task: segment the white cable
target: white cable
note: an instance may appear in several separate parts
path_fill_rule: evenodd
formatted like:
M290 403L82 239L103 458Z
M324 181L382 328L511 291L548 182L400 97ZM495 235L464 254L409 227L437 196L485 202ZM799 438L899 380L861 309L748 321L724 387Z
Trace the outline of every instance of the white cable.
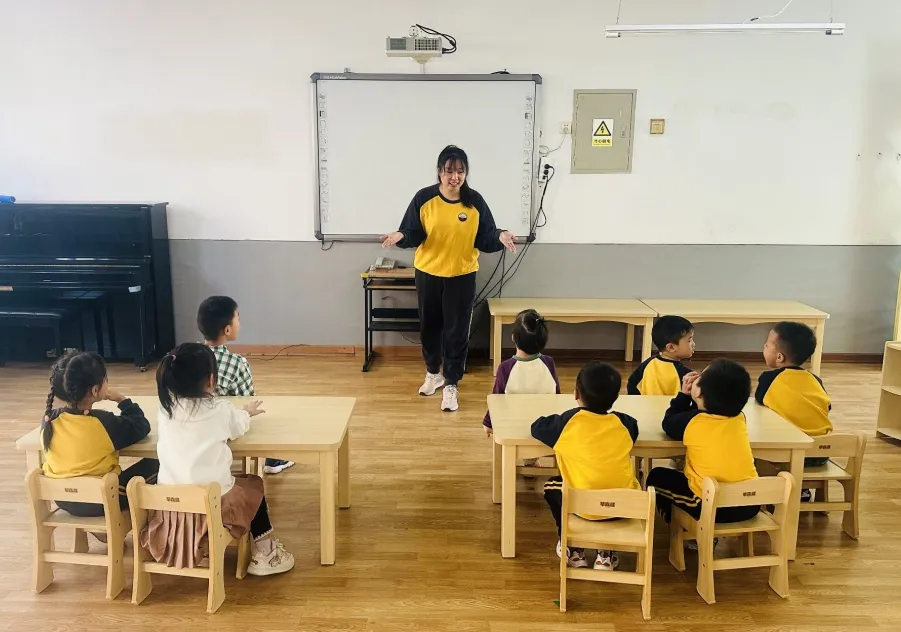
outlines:
M776 13L772 15L760 16L752 18L744 22L745 24L754 22L760 20L765 19L769 19L778 17L788 9L790 5L795 1L793 0L789 0L786 4L781 10Z
M549 149L547 145L539 145L539 156L545 157L557 151L562 147L565 142L568 135L564 134L558 146L553 149Z

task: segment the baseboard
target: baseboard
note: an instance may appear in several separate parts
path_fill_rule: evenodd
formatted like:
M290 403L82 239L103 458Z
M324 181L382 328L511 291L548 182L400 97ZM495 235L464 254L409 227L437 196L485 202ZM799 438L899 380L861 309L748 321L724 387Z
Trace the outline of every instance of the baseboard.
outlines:
M250 357L273 357L330 356L363 357L363 346L357 346L299 345L230 345L230 349ZM624 351L616 349L595 350L591 349L549 349L545 352L556 359L585 361L593 359L612 361L622 360ZM873 353L824 353L822 361L832 363L881 364L883 354ZM743 362L762 361L762 354L758 351L698 351L693 358L704 361L724 357ZM407 358L421 358L421 348L415 345L395 345L393 346L375 346L376 353L384 357ZM468 356L474 359L488 359L488 349L473 349ZM503 349L502 356L507 357L513 354L514 349ZM636 350L633 357L637 363L640 359L640 351Z

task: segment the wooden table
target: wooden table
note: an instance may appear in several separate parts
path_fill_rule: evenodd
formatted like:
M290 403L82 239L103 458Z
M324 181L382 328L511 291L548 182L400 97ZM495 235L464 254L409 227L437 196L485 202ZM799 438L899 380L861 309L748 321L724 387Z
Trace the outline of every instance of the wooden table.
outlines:
M680 315L694 323L715 322L739 325L746 325L777 322L785 320L801 322L815 329L817 341L817 347L811 361L811 372L820 375L824 339L825 321L829 318L829 314L797 301L774 300L641 299L644 303L660 315Z
M651 330L657 313L641 301L636 299L543 298L493 298L488 301L491 318L491 333L490 356L493 361L493 371L495 375L502 358L502 325L514 323L517 313L527 309L536 309L546 320L567 323L603 322L618 322L627 324L625 351L625 361L631 361L633 356L635 326L643 326L642 351L642 361L651 356Z
M502 504L501 551L503 557L515 557L516 461L553 454L553 450L531 437L530 426L537 417L562 412L577 405L572 395L488 395L488 405L493 427L492 490L493 502ZM751 400L745 408L749 437L755 457L778 463L788 463L797 484L802 480L805 452L813 442L806 434L771 410L758 405ZM639 424L639 437L632 451L632 456L648 458L666 458L685 454L684 445L669 438L662 430L661 421L671 399L667 396L627 396L620 396L614 405L614 410L629 414L637 419ZM792 491L787 528L789 533L789 558L794 559L796 546L800 501L800 483Z
M249 432L229 445L235 458L252 457L262 459L268 457L319 464L320 472L320 515L321 565L334 565L335 554L336 474L337 478L337 506L344 509L350 507L349 454L349 422L356 400L350 397L321 397L260 396L227 399L240 406L246 401L260 399L266 412L253 418ZM140 442L120 451L121 456L147 458L157 458L157 413L159 402L157 396L136 396L131 399L142 408L151 424L151 434ZM39 429L36 428L16 441L16 448L25 452L28 470L41 466L42 456L39 439ZM113 402L103 402L95 406L99 409L118 410Z

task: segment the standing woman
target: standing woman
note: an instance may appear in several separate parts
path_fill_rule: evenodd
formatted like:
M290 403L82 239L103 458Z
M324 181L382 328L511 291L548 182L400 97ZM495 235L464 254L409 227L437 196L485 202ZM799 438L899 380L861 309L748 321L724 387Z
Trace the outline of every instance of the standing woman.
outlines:
M457 411L457 384L462 377L468 348L471 313L475 296L479 251L497 252L506 247L511 253L516 251L514 234L497 228L486 202L466 181L469 171L468 157L461 148L451 145L442 149L437 162L438 183L420 190L410 203L398 231L383 236L383 247L417 248L414 258L415 278L419 308L421 343L428 374L418 393L428 396L444 385L441 408L445 411ZM440 372L443 363L443 377Z

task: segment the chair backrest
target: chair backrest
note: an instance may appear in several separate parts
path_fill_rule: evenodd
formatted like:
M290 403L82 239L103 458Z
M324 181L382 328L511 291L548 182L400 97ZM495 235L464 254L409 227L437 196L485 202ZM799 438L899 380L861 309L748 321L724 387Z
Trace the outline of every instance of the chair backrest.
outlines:
M814 443L807 451L807 457L855 457L863 454L866 444L866 437L861 433L834 433L812 438Z
M718 483L715 479L708 477L704 479L702 485L704 506L716 507L737 507L757 505L777 505L787 504L792 486L794 482L790 472L781 472L777 477L762 477L734 483Z
M597 515L614 518L626 518L647 520L649 516L653 514L655 502L655 493L653 487L646 490L617 489L599 490L585 490L568 487L564 481L563 488L563 514Z
M62 479L55 479L44 476L41 468L34 468L26 477L26 486L33 500L96 503L102 504L109 499L111 493L116 497L118 490L118 476L112 472L108 473L102 477L92 477L86 476Z
M209 509L209 503L212 498L219 499L220 491L218 482L207 485L147 485L143 478L138 477L129 481L128 489L130 505L141 509L171 511L190 513L207 514ZM131 505L132 498L136 504Z
M221 505L220 485L216 482L205 485L148 485L142 477L135 477L128 482L127 491L134 530L138 534L148 519L147 511L155 510L202 514L206 516L208 533L218 535L209 539L211 556L217 547L228 543L220 543L218 536L223 532Z

